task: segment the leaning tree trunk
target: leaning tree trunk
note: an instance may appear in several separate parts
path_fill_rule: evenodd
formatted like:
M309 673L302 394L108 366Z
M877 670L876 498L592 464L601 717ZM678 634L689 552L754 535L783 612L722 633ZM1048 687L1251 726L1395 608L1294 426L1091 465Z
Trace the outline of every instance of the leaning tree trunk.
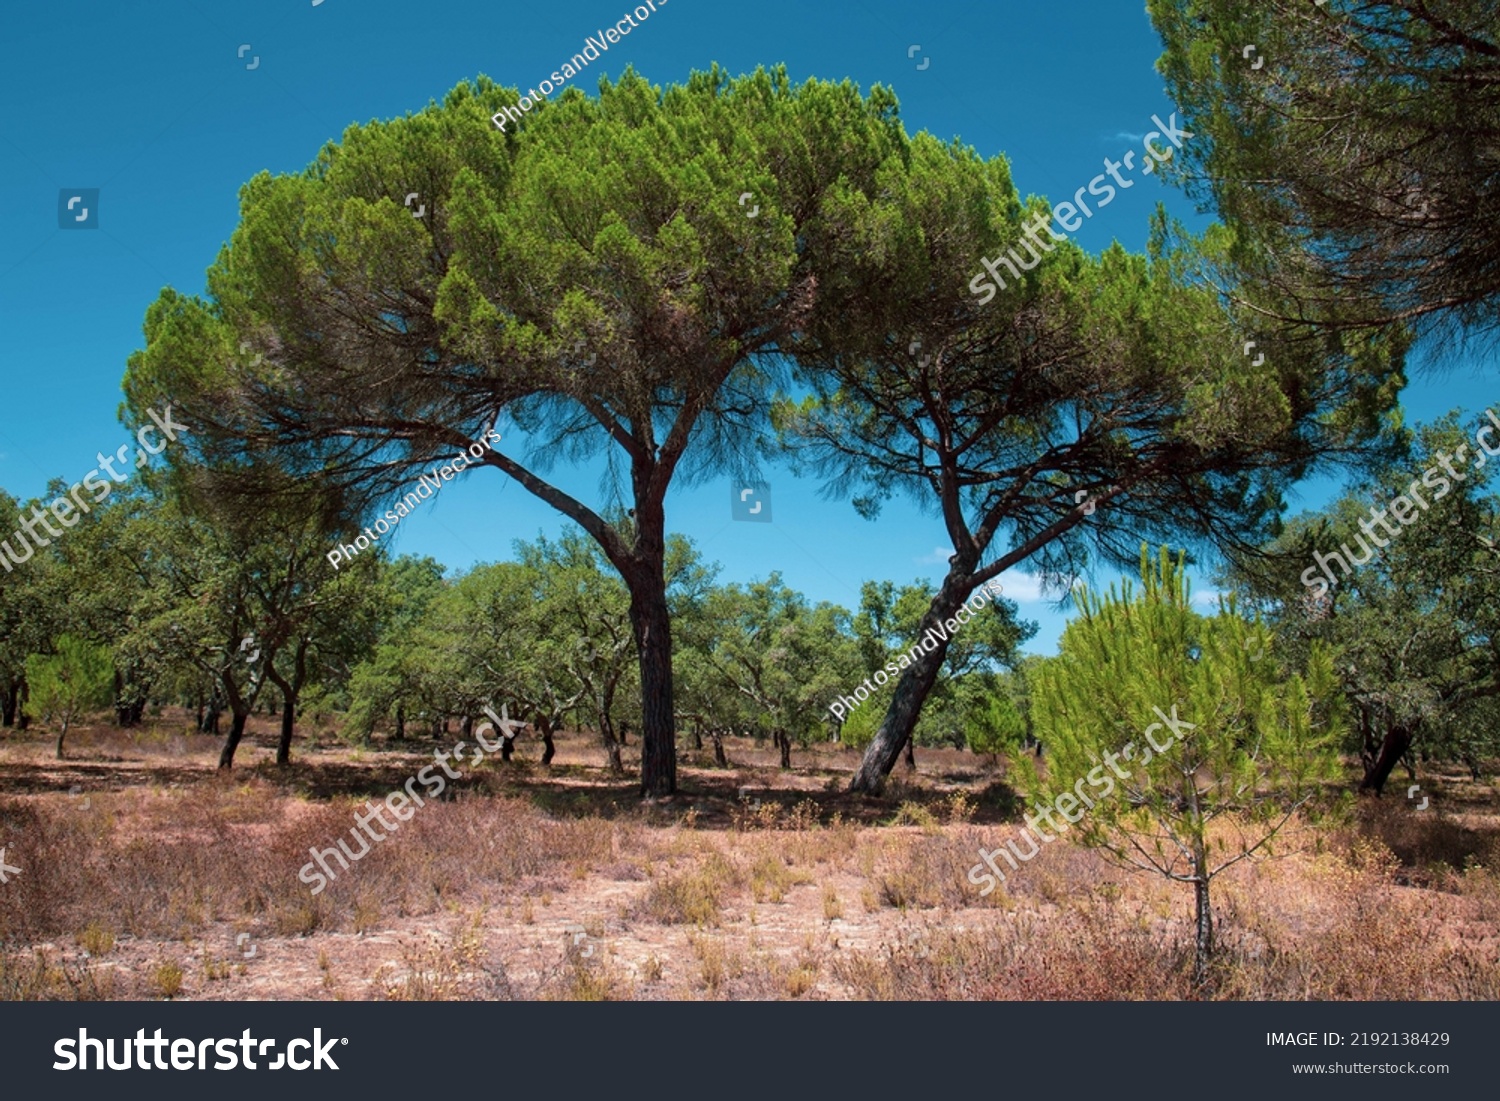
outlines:
M938 672L948 652L948 643L934 635L932 652L918 651L916 658L895 683L895 692L874 736L849 784L851 792L878 793L915 728L928 694L938 679ZM939 624L957 611L968 595L955 589L950 592L945 581L941 613L930 608L916 629L916 640L926 639L929 625Z
M219 770L227 771L232 769L235 753L243 736L249 711L236 709L233 714L232 724L221 753L218 765Z
M1377 796L1381 795L1391 773L1409 749L1413 740L1413 730L1405 724L1392 724L1387 731L1378 755L1368 766L1359 789L1374 791Z
M936 679L946 654L947 642L934 634L931 639L935 644L931 651L919 650L917 658L900 676L887 711L851 782L849 791L876 794L883 788L885 780L911 737L922 707ZM932 606L921 619L914 637L916 643L926 641L929 627L939 627L959 609L976 586L966 575L959 581L950 573Z
M659 797L673 794L676 789L676 744L673 701L672 654L669 611L666 599L662 549L657 525L638 512L640 555L626 580L631 593L630 616L638 652L642 699L641 754L641 795ZM653 545L642 548L649 532L656 534Z

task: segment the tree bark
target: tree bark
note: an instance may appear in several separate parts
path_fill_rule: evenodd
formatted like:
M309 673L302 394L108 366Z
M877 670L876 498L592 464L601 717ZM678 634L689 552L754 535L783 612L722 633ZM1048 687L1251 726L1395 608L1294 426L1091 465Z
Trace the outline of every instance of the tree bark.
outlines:
M1373 791L1377 796L1381 795L1391 773L1410 747L1413 740L1413 730L1404 724L1392 724L1387 730L1379 752L1374 761L1368 764L1360 787L1361 791Z
M398 741L405 741L405 721L404 702L398 702L396 713L396 725L394 739Z
M8 679L2 692L0 692L0 725L7 727L14 727L16 719L17 705L19 695L18 684L14 679Z
M294 734L297 705L306 675L306 654L310 641L303 637L299 642L294 660L292 678L290 682L283 679L276 670L274 663L267 663L266 674L279 689L282 699L282 719L276 761L279 768L289 765L291 744Z
M1214 951L1213 922L1208 880L1205 876L1206 853L1199 853L1198 878L1194 880L1195 914L1195 938L1194 985L1201 991L1207 993L1209 970Z
M276 761L279 768L289 766L290 748L294 736L295 718L295 704L283 694L280 733Z
M600 714L600 735L606 753L608 766L610 773L615 776L622 776L624 771L619 744L615 736L612 721L607 709Z
M780 767L786 769L791 768L791 745L790 740L785 731L779 728L776 732L779 744L780 752Z
M555 754L555 748L553 738L553 729L550 716L543 714L538 721L537 728L544 745L544 751L540 762L545 766L550 766Z
M919 650L918 657L901 675L886 714L848 788L852 792L878 793L909 739L919 717L922 705L934 684L946 654L947 642L934 633L932 639L935 645L931 651ZM933 603L918 625L914 643L926 641L928 628L939 627L958 610L976 587L967 574L961 579L950 573Z
M916 769L916 763L914 757L914 738L909 736L906 741L904 752L905 760L905 764L908 770L914 772Z
M64 759L64 743L69 724L67 718L64 717L56 745L56 757L59 761Z
M723 733L721 728L715 727L710 729L710 736L714 746L715 762L718 767L725 768L730 767L729 763L724 750L722 737Z
M658 525L641 522L636 567L627 579L631 595L630 617L638 650L643 708L641 738L641 797L663 797L676 792L676 764L670 620L663 573L663 556ZM649 529L655 537L650 545L646 545Z
M223 747L218 764L219 770L227 771L232 769L235 753L243 735L249 712L236 709L234 713L230 731Z

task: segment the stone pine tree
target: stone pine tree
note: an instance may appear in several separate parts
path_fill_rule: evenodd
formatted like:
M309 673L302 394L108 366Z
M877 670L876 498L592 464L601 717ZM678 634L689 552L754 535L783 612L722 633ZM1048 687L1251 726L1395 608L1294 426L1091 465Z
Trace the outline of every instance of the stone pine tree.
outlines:
M109 703L114 679L114 667L108 649L64 633L53 642L54 653L29 655L26 664L26 677L32 704L46 716L60 723L56 747L56 758L64 759L64 742L70 726L79 716Z
M642 792L662 796L676 787L664 499L672 482L752 472L781 348L818 299L808 253L833 188L843 197L873 191L875 167L906 142L890 92L814 80L794 89L783 67L733 79L718 67L662 90L629 71L591 98L572 87L503 135L489 119L518 95L481 77L416 115L351 128L303 173L254 178L242 191L240 225L210 271L206 298L165 291L147 313L146 348L131 361L132 400L169 397L197 427L190 448L228 454L274 451L280 464L380 509L411 488L418 471L445 463L476 440L494 444L470 465L493 467L578 524L598 543L629 589L642 695ZM605 483L593 508L543 475L550 465L604 460ZM420 195L423 216L403 201Z
M1500 321L1500 25L1493 0L1263 0L1149 0L1148 9L1166 47L1158 66L1192 136L1169 168L1235 232L1241 280L1263 306L1289 318L1347 325L1438 324L1492 331Z
M877 199L850 194L835 204L818 245L820 307L796 344L807 390L778 405L778 424L793 455L870 518L893 496L904 495L937 516L953 554L916 630L963 637L946 626L976 589L1016 566L1060 582L1098 563L1130 568L1142 541L1248 552L1273 535L1286 488L1331 460L1357 453L1374 437L1398 390L1401 344L1373 339L1267 342L1254 358L1244 355L1241 319L1196 274L1222 242L1168 248L1177 233L1159 213L1146 257L1113 246L1096 258L1046 235L1054 211L1038 199L1023 207L1003 158L983 162L970 151L919 134L908 156L882 164ZM877 792L912 734L951 645L945 641L903 669L850 788ZM990 257L1025 257L1015 274ZM1003 285L981 286L981 260Z
M1048 754L1044 768L1027 759L1028 798L1034 807L1057 807L1052 820L1124 867L1145 870L1192 887L1194 898L1194 984L1207 988L1215 941L1210 886L1217 875L1258 854L1267 853L1281 829L1340 770L1336 747L1343 730L1343 705L1329 653L1315 648L1303 673L1289 673L1278 667L1268 630L1239 616L1231 604L1210 617L1193 612L1182 557L1174 563L1164 547L1156 563L1141 549L1142 590L1082 595L1082 616L1065 629L1056 658L1038 665L1033 679L1032 719Z

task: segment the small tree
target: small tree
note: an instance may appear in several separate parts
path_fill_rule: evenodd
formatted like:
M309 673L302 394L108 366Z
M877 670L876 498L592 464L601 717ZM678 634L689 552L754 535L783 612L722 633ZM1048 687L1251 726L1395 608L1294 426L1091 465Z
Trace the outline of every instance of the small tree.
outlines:
M1034 683L1033 714L1036 731L1049 750L1047 775L1027 761L1029 796L1034 805L1053 804L1061 817L1077 825L1082 843L1102 849L1114 862L1193 885L1195 904L1195 985L1206 989L1214 944L1210 884L1220 872L1268 848L1282 827L1338 769L1337 741L1342 729L1342 701L1327 650L1313 649L1304 675L1284 677L1270 653L1270 633L1236 614L1232 600L1211 618L1192 612L1181 557L1174 565L1165 547L1154 569L1142 547L1142 595L1082 594L1083 616L1064 631L1057 659L1039 666ZM1094 789L1094 799L1081 791L1086 783ZM1040 812L1051 823L1051 807Z
M61 723L56 749L56 757L63 760L65 738L70 725L80 714L109 704L113 685L114 669L109 650L65 634L58 637L55 643L56 653L51 655L31 654L26 661L26 672L31 701L50 719L57 718Z
M992 761L1000 752L1022 748L1027 730L1026 721L1016 704L1007 696L998 691L985 696L982 703L965 710L964 739L972 753L988 755Z

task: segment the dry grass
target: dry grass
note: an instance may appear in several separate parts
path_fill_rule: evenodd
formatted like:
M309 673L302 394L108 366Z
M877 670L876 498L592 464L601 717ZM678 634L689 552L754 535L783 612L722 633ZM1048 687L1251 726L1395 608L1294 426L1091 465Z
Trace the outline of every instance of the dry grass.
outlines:
M9 1000L268 997L424 1000L693 998L876 999L1187 999L1191 990L1191 895L1182 887L1124 871L1061 838L983 898L966 878L969 867L1016 829L1014 796L984 761L951 751L918 754L922 769L876 800L841 792L853 756L833 746L798 752L799 770L779 771L773 751L735 740L730 770L684 767L679 801L643 806L630 783L607 777L584 738L561 737L558 768L486 766L455 786L455 799L430 803L315 896L297 876L310 854L348 836L354 813L402 783L424 759L412 753L319 749L284 774L255 760L227 782L213 772L214 742L170 730L147 737L86 733L64 767L48 760L46 741L0 743L0 772L13 794L0 797L0 844L22 873L0 890L0 998ZM1397 797L1360 800L1343 821L1293 824L1274 859L1239 866L1214 883L1219 950L1212 996L1241 999L1500 999L1500 802L1492 789L1448 777L1423 813Z

